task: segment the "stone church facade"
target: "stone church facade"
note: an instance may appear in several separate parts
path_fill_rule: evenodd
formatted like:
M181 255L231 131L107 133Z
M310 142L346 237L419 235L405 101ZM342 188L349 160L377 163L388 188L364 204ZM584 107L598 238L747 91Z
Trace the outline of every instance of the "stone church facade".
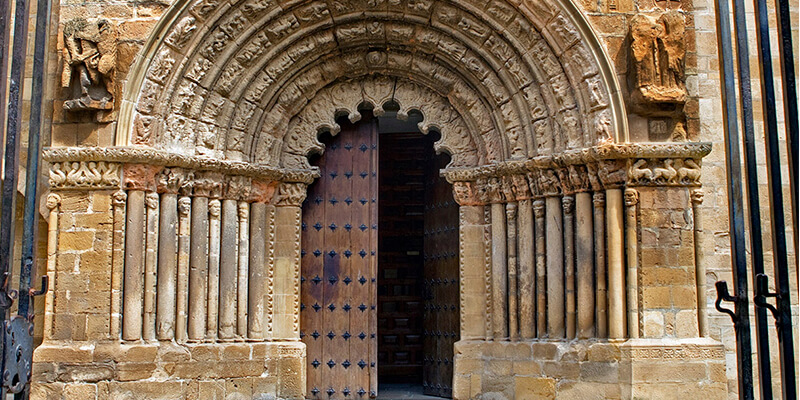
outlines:
M425 209L452 205L453 221L424 234L452 232L451 248L425 255L425 269L452 264L452 284L436 293L448 293L447 314L424 328L426 389L454 399L615 398L726 398L736 393L732 324L713 310L712 282L731 277L713 4L700 0L488 0L182 0L139 2L109 0L54 3L49 51L49 145L43 151L48 181L42 210L47 246L39 270L50 277L51 289L37 310L41 341L34 353L33 399L173 398L228 399L370 398L379 393L382 340L380 231L385 225L376 205L389 196L377 174L379 162L400 149L379 149L379 127L351 144L360 130L392 120L409 121L448 162L427 175L448 194ZM365 195L335 192L343 182L363 180ZM325 219L344 206L364 208L346 221ZM340 145L356 155L333 163ZM426 322L439 305L425 305ZM443 282L433 278L424 282L426 290Z

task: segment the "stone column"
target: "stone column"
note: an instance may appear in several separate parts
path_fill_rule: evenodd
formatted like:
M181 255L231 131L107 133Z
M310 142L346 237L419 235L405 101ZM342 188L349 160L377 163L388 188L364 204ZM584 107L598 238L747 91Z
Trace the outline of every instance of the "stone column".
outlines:
M208 219L208 197L198 196L196 187L195 197L192 198L191 219L191 239L189 273L189 285L188 290L189 294L188 313L188 339L195 342L203 340L205 336L207 309L206 299L208 282L209 228Z
M592 194L586 191L576 193L575 198L576 202L575 213L577 293L577 335L579 339L586 339L595 336L594 316L595 312L594 277L594 248L592 205Z
M514 191L512 179L507 176L503 176L501 180L502 188L504 196L507 202L505 206L506 217L508 268L507 292L508 304L508 323L509 339L513 341L519 340L519 325L518 302L519 294L518 290L517 232L517 213L518 207Z
M535 217L535 262L536 284L536 326L537 338L542 338L546 337L546 317L547 313L546 282L545 225L545 201L542 199L538 199L533 202L533 210Z
M593 225L594 229L595 271L595 295L596 307L595 305L596 336L600 338L608 337L607 293L606 239L605 230L605 193L601 190L593 193L592 199L594 207L594 214Z
M158 252L156 318L156 332L158 340L170 340L175 337L177 282L178 244L178 191L182 182L183 173L174 169L165 169L159 177L158 191L161 193L160 206Z
M249 224L250 204L244 201L239 201L238 206L239 240L238 244L239 248L238 255L239 259L237 272L238 276L237 294L236 331L238 336L243 338L247 337L247 329L248 288L249 266L249 235L250 231Z
M278 187L275 197L274 236L274 320L274 338L278 340L299 340L300 286L301 218L301 206L306 196L307 184L299 183L281 183Z
M460 291L460 340L480 340L486 337L486 325L480 321L485 321L487 311L486 305L485 258L486 246L483 235L485 227L484 220L484 206L479 200L475 182L453 182L454 197L460 206L459 211L459 235Z
M625 302L624 250L623 232L624 228L623 217L623 190L619 188L606 189L607 206L606 208L607 230L608 266L608 300L609 320L608 333L610 339L621 339L625 337L625 327L626 323Z
M177 342L182 343L187 340L188 312L189 270L191 246L191 198L182 194L178 202L179 221L178 240L177 285L176 312L175 337Z
M220 282L220 259L221 245L220 240L221 234L220 230L221 218L221 200L212 198L209 202L209 242L208 275L207 310L206 333L206 340L216 340L218 333Z
M700 337L709 337L708 332L708 309L707 305L706 266L704 258L706 248L703 219L699 209L703 201L704 194L703 190L699 188L694 188L690 193L692 205L694 228L693 233L695 244L694 248L697 292L698 326Z
M145 256L145 192L141 190L130 190L127 198L126 223L125 262L123 290L124 302L123 300L122 338L129 341L141 339L142 334L143 288L143 280Z
M627 268L626 289L628 338L639 338L640 334L639 302L638 289L640 283L638 271L638 265L639 261L638 256L639 251L638 246L638 216L637 211L638 197L638 193L635 189L627 188L624 193L625 211L625 245Z
M551 339L565 338L565 301L564 262L562 205L560 196L561 188L561 183L554 169L545 169L540 172L539 183L545 196L545 219L546 281L547 303L547 336Z
M267 288L266 274L267 262L265 255L265 250L267 223L267 205L263 202L252 202L250 208L249 262L248 277L248 328L247 339L252 340L263 340L265 336L265 329L264 313L265 309L264 298Z
M506 220L504 201L499 178L493 177L488 180L487 191L491 204L491 232L492 254L492 321L493 339L498 340L508 339L508 313L507 282L508 276L507 261Z
M144 290L143 339L147 341L154 341L156 338L155 322L156 314L156 280L159 234L159 195L154 192L149 192L146 196L146 251L145 257Z
M576 305L575 258L574 207L574 195L566 195L562 197L564 241L565 297L566 313L565 311L566 321L566 335L567 339L571 339L575 338L576 332Z
M110 337L114 339L119 339L121 335L122 295L122 290L124 274L124 264L125 252L121 251L114 251L111 259L110 316L109 325ZM123 190L118 190L112 194L113 212L112 249L119 249L124 248L125 240L125 222L126 224L125 212L127 201L127 193Z
M220 268L219 283L219 339L224 340L230 340L235 337L237 329L238 271L239 257L239 240L238 200L227 198L222 201L221 226Z
M518 305L520 338L525 339L531 339L536 336L535 323L536 310L535 303L534 237L534 225L531 193L528 181L524 175L513 175L513 180L515 195L518 202L517 222L518 264L518 287L519 301Z
M47 255L47 264L46 271L50 284L55 284L58 237L58 224L61 201L61 196L55 193L51 193L47 195L46 206L49 211L48 216ZM55 315L54 312L54 301L55 299L54 290L48 290L45 296L43 336L45 340L52 338L53 324Z

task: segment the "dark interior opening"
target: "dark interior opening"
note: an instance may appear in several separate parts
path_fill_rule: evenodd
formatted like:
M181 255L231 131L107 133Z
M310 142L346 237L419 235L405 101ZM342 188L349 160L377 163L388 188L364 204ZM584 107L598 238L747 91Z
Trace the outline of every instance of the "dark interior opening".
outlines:
M424 295L423 287L424 271L424 215L426 195L425 175L434 167L433 137L419 132L416 126L421 116L411 114L408 121L401 121L392 117L379 119L379 175L378 308L378 355L379 383L384 384L400 383L422 385L424 352L423 339L424 321L423 317Z

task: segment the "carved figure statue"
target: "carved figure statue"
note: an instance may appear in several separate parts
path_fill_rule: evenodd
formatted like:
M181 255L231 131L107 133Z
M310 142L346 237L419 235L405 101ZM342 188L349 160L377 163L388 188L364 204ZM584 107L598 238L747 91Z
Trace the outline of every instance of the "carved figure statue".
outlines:
M73 98L65 101L63 106L66 111L109 110L113 108L114 90L114 80L113 76L116 63L116 34L110 22L106 20L100 20L96 22L89 22L81 18L77 18L64 24L64 37L62 82L62 87L69 88L76 79L80 89L80 94L76 94Z
M685 17L680 11L670 10L662 14L658 19L644 14L638 14L631 19L631 51L633 67L633 100L638 112L646 114L663 112L665 104L681 105L685 102L687 95L685 84ZM666 108L675 113L676 107Z

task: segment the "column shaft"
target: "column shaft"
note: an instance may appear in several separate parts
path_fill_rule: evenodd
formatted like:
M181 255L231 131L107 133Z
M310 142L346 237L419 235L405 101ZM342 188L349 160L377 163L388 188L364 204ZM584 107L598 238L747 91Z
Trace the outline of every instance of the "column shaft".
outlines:
M581 339L589 338L594 336L594 317L595 307L594 284L594 261L592 201L591 194L587 192L582 192L575 195L576 205L575 215L576 235L576 263L577 285L577 336Z
M576 307L575 254L574 215L574 196L570 195L565 195L562 199L563 216L564 244L565 291L566 317L566 336L569 340L575 338L576 332L576 316L577 312Z
M594 243L595 253L596 309L596 336L600 338L608 338L607 287L606 246L605 197L605 192L596 192L593 194L594 212Z
M506 203L508 259L508 314L509 338L512 340L519 340L519 335L518 295L517 254L517 202Z
M518 201L518 248L519 252L518 256L519 268L518 266L519 316L519 325L520 335L522 339L531 339L535 337L535 318L536 312L534 299L535 295L534 246L534 226L532 205L530 199L527 199Z
M546 337L547 296L546 279L546 252L545 223L545 200L539 199L534 201L533 206L535 218L535 250L536 296L536 326L537 338L542 338Z
M565 338L564 267L562 207L560 198L556 196L551 196L546 198L545 212L547 264L546 274L547 308L547 336L552 339Z
M177 194L167 193L161 195L160 206L158 264L157 289L157 303L156 318L157 336L159 340L171 340L175 334L176 285L178 253L178 201Z
M638 255L639 254L638 245L637 206L638 200L631 200L639 196L634 189L626 189L625 194L625 249L627 268L626 290L627 308L627 333L629 338L640 338L640 330L638 304L638 295L639 279L638 266L639 262Z
M263 203L252 203L250 213L250 240L248 284L248 340L264 340L264 322L263 318L265 309L264 300L265 291L267 290L265 249L266 237L266 211L267 205Z
M179 198L178 206L179 210L178 248L176 313L175 338L177 342L184 342L187 340L189 281L189 270L191 247L191 198L187 196Z
M205 338L207 308L208 266L209 242L208 197L194 197L192 201L191 220L191 238L189 280L189 299L188 338L192 341L199 341Z
M237 291L238 243L239 226L238 215L238 201L225 198L222 203L221 222L221 238L219 271L219 338L225 340L233 339L236 334L237 302L238 295Z
M157 193L151 192L146 195L146 213L147 217L146 228L146 248L145 263L144 288L143 340L152 341L156 339L155 323L156 311L156 282L158 247L159 225L159 197Z
M607 219L608 275L608 305L609 319L608 334L611 339L623 339L626 331L625 294L624 261L624 246L623 235L624 231L623 214L623 202L622 189L615 188L606 190L607 205L606 210Z
M123 284L124 290L122 338L126 340L139 340L142 334L143 290L143 278L145 258L145 193L139 189L128 192L126 218L126 231L124 280Z
M500 203L493 203L491 207L492 249L492 274L493 334L495 340L500 340L508 338L507 275L507 253L506 232L505 209L504 205Z
M209 239L207 301L206 339L213 340L217 338L218 326L219 295L220 263L220 226L221 204L220 199L213 199L209 201L209 231L208 235Z
M236 319L236 331L238 336L243 337L247 337L248 322L247 321L249 266L249 239L250 229L249 224L250 204L241 200L238 206L239 228L239 250L238 255L239 259L238 266L237 304Z

